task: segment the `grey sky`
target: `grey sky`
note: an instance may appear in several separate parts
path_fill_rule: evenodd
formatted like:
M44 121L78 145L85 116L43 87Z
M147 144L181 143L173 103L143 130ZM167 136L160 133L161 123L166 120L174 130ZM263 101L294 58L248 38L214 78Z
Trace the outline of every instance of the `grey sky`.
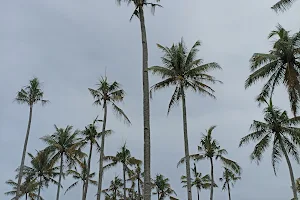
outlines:
M116 132L107 140L106 155L113 155L126 140L133 155L142 159L143 153L141 75L141 47L139 23L136 19L129 22L133 7L124 5L118 7L114 0L43 0L0 0L0 89L1 93L0 108L0 199L10 199L2 194L10 188L3 183L15 176L15 168L19 165L28 117L28 107L13 103L16 92L35 75L44 83L45 97L52 102L45 107L35 106L28 151L32 152L36 149L41 149L45 145L38 139L43 135L53 133L53 124L63 127L70 125L81 130L98 115L102 115L101 109L92 105L93 100L87 89L94 86L98 78L103 75L106 67L109 79L119 81L127 93L123 107L133 124L130 128L125 125L109 112L108 127ZM254 52L265 52L269 50L271 42L267 40L268 33L273 30L278 22L293 32L299 30L300 20L299 16L300 2L296 2L288 12L277 15L270 8L276 0L230 1L174 0L160 2L165 8L157 9L154 17L149 9L146 13L146 20L149 48L149 66L160 64L161 51L156 48L156 43L168 46L184 37L189 48L198 39L203 42L199 55L206 62L217 61L224 70L215 74L225 84L216 86L217 102L194 94L188 93L188 127L191 153L195 152L201 133L211 125L218 125L213 135L229 153L229 157L239 162L243 168L243 178L232 191L233 199L246 200L275 200L290 199L292 195L286 162L280 164L278 176L274 177L268 153L260 166L249 162L249 155L253 145L241 149L237 148L239 139L246 134L253 119L262 119L261 110L253 100L260 89L260 85L244 91L244 81L249 73L249 59ZM186 199L186 190L181 188L179 177L185 172L184 166L177 168L176 163L184 154L181 108L176 106L167 118L166 113L172 89L158 92L151 101L152 165L152 174L161 173L170 178L172 185L181 199ZM285 109L290 109L284 89L277 89L274 102ZM104 187L107 187L113 175L122 175L118 168L109 170L105 176ZM41 193L46 200L55 198L56 187L51 187ZM62 199L78 199L81 191L79 187L66 195L62 195ZM202 173L209 173L209 163L204 161L197 164ZM224 199L226 194L218 188L216 192L215 200ZM93 171L98 170L97 156L93 156ZM97 188L90 187L89 200L94 197ZM217 179L222 175L218 163L215 171ZM294 163L295 176L300 177L300 169ZM63 182L64 188L68 187L72 180L68 178ZM159 79L151 76L151 85ZM203 198L208 198L208 192L203 192Z

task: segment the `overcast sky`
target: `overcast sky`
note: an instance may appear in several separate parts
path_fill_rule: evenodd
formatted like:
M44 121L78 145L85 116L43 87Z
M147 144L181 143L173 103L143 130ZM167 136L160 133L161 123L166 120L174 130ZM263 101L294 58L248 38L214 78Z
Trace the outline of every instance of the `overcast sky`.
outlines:
M13 0L0 0L0 89L1 93L0 104L0 200L11 199L3 194L10 189L4 182L15 177L15 169L20 163L29 110L27 106L13 103L14 95L36 75L43 83L46 98L52 102L44 108L38 105L34 107L32 126L28 148L29 153L44 148L44 144L38 138L54 132L53 124L61 128L71 124L76 129L82 129L98 115L103 116L101 108L92 105L93 99L86 88L95 86L99 77L105 73L105 67L110 81L118 80L127 94L124 104L120 104L132 122L132 126L128 127L116 118L110 109L108 115L108 128L115 132L106 142L106 155L114 155L125 141L134 156L143 159L143 151L141 64L141 42L139 21L135 19L128 22L134 7L125 5L119 6L112 0ZM249 59L254 52L268 52L272 42L267 40L267 35L279 23L292 32L299 31L300 20L299 16L300 2L296 2L290 10L282 14L277 14L270 9L276 0L220 1L188 0L160 1L164 8L157 9L155 16L151 15L150 10L146 10L146 21L149 49L149 65L159 65L162 54L156 46L157 42L167 47L183 38L189 48L197 40L202 40L202 45L198 56L206 62L218 62L224 70L213 74L225 84L215 86L217 101L190 93L187 94L188 129L191 153L195 153L202 133L212 125L217 125L213 135L229 153L228 157L237 161L243 168L242 181L238 182L232 192L232 199L243 200L279 200L292 198L289 175L286 163L282 162L279 167L278 176L274 176L270 160L270 152L266 153L263 161L259 166L250 162L249 158L253 145L238 149L239 139L247 134L253 119L262 119L261 110L254 101L254 97L259 91L261 84L245 91L244 82L249 73ZM186 191L180 183L180 177L185 171L184 166L176 167L178 161L184 154L181 106L174 108L167 118L166 112L171 93L174 88L156 93L151 103L152 176L160 172L170 179L171 184L181 200L186 199ZM289 110L288 97L283 89L277 89L274 104ZM122 175L119 167L108 171L104 177L104 189L115 175ZM79 186L66 195L62 195L61 200L80 199L81 190ZM42 196L47 200L55 199L56 187L52 186L42 191ZM209 161L202 161L197 164L199 171L205 174L209 172ZM217 187L214 200L223 200L228 196ZM94 152L92 170L98 171L98 155ZM216 163L215 173L216 181L222 173L220 164ZM97 187L89 187L89 199L94 199ZM65 189L74 180L68 178L62 182ZM295 177L300 177L300 168L294 164ZM151 85L158 81L157 77L150 76ZM204 199L208 199L209 192L205 191L201 194Z

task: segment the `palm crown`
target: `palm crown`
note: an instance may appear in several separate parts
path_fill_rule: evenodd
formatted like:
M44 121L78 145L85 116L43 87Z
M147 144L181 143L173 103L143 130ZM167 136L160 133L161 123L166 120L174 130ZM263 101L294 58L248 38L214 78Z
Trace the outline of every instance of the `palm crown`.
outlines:
M171 195L174 194L176 195L175 191L171 188L171 186L169 182L169 179L164 177L162 174L157 174L155 180L154 179L154 184L156 188L156 191L152 193L158 195L158 200L162 200L166 198L166 197Z
M222 190L225 190L229 188L227 187L230 183L233 187L235 183L235 182L241 179L241 177L240 176L236 176L236 174L232 171L225 167L224 168L223 174L222 178L218 179L223 182L224 182L223 187L222 185Z
M25 196L27 200L27 196L28 197L32 200L33 200L37 199L38 195L37 195L39 184L35 179L31 179L30 177L26 177L24 182L21 184L20 189L20 197ZM13 195L15 196L17 192L17 185L18 185L15 181L11 180L9 180L5 183L13 187L13 190L10 191L5 193L5 195ZM44 198L40 197L41 200L44 200L42 199ZM15 198L15 197L11 199L14 200Z
M122 195L121 191L119 190L123 187L123 183L121 179L116 176L115 176L113 180L112 180L110 185L109 188L105 189L102 192L105 194L106 198L104 199L109 200L114 200L118 198L116 197L121 197Z

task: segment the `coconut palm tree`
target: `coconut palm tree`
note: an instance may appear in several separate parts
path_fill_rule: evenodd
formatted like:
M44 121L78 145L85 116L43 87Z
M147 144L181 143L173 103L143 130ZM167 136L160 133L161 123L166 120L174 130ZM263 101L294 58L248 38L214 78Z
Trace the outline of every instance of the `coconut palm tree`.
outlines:
M241 168L236 162L225 157L223 156L227 154L227 151L224 149L222 149L217 140L213 139L212 135L212 131L216 128L216 126L211 126L207 131L206 130L207 134L202 136L201 141L200 139L200 144L198 147L198 151L199 153L191 155L190 154L190 158L195 160L196 161L207 159L210 161L211 171L210 175L211 177L211 181L210 196L210 200L213 200L213 190L215 186L216 188L216 184L214 180L214 164L213 159L221 161L223 165L234 171L235 173L240 174L241 172ZM185 162L185 157L179 161L178 165L179 165Z
M104 199L109 200L117 200L117 197L121 197L122 196L122 192L120 190L124 185L121 179L116 176L115 176L113 180L112 180L110 185L109 188L105 189L102 192L105 194L106 198Z
M192 187L196 187L197 191L197 199L199 200L200 198L200 193L202 189L209 189L211 186L211 180L209 175L202 176L202 173L198 172L196 166L195 162L194 165L194 167L192 169L193 178L191 178L191 183ZM185 184L183 186L183 187L187 187L187 181L186 176L182 176L181 179L181 183Z
M29 177L31 177L36 180L39 184L38 189L38 193L37 200L40 200L40 193L43 186L49 187L49 182L53 183L57 185L58 184L56 180L54 178L60 174L57 172L59 168L54 166L53 157L53 153L45 151L39 151L35 157L32 153L28 153L28 155L31 159L31 166L24 166L24 174Z
M33 79L29 81L29 85L26 86L19 91L16 96L15 101L21 104L27 104L29 107L29 117L27 129L24 143L22 156L21 163L19 169L18 182L17 187L16 200L20 199L19 198L20 189L23 175L23 171L25 160L27 149L28 142L32 119L33 106L38 103L41 102L42 106L49 102L48 100L44 100L44 93L41 88L41 84L38 78L33 78Z
M141 164L138 164L136 165L134 170L131 170L127 173L129 173L129 179L127 179L133 183L135 183L137 180L137 187L138 191L136 192L138 193L137 196L137 200L141 200L142 197L141 193L142 195L141 190L141 186L142 188L144 183L143 180L143 173L141 171Z
M221 182L225 182L224 183L222 187L222 190L227 190L228 192L228 196L229 200L231 200L231 190L230 185L231 183L232 187L234 186L235 182L241 179L241 177L240 176L236 176L236 175L233 171L228 169L229 168L224 167L223 176L219 179Z
M75 165L75 163L85 156L85 154L81 151L80 147L81 148L83 143L82 139L78 137L80 131L75 129L74 133L72 129L73 127L72 126L68 126L65 128L59 128L55 125L54 125L56 132L51 135L47 135L41 138L41 140L45 142L48 145L45 150L54 153L54 158L52 159L56 161L60 160L59 163L60 170L59 171L59 177L57 193L56 200L59 200L60 195L61 181L63 174L63 168L66 163L69 168L70 168Z
M28 200L28 198L31 200L36 200L38 196L37 193L39 187L39 183L34 179L31 179L31 177L26 177L24 182L21 185L20 189L20 193L19 198L25 196L25 200ZM16 196L18 184L12 180L9 180L5 183L13 187L13 189L12 190L5 193L5 195L12 195ZM10 200L14 200L17 198L15 197L14 197ZM42 199L44 198L40 197L41 200L44 200Z
M131 124L130 120L129 119L121 108L117 106L117 103L123 102L125 94L125 92L121 87L119 83L115 81L111 83L108 80L106 76L100 79L98 84L96 84L97 88L95 89L88 88L91 94L95 100L94 104L97 105L102 105L104 112L103 120L102 133L106 132L107 114L107 109L109 104L111 105L113 110L117 116L123 118L125 123L129 125ZM97 200L100 200L101 197L103 173L103 161L104 157L105 141L105 135L106 134L102 134L101 139L100 151L99 172L98 185L97 196Z
M187 127L186 94L187 89L215 98L214 93L215 91L208 84L214 84L221 81L216 80L213 76L206 73L215 69L220 69L220 66L216 63L211 63L203 64L203 60L196 58L200 41L197 41L193 46L190 51L188 51L182 39L178 44L174 44L170 47L165 47L159 44L158 43L158 47L163 51L164 55L162 58L163 66L154 66L148 69L154 74L161 76L162 80L161 82L157 83L151 87L151 92L172 86L175 86L175 90L171 98L168 108L168 113L170 112L171 108L179 102L182 101L183 125L184 139L185 157L188 158L189 156L188 134ZM191 187L190 164L189 159L186 159L186 168L187 186L188 200L192 200Z
M277 164L281 161L283 155L288 165L293 192L293 196L294 200L297 200L297 192L292 165L290 161L289 155L300 164L299 153L297 147L300 143L300 129L295 126L300 125L300 117L289 118L286 111L282 111L278 108L274 106L271 99L268 103L265 99L259 99L267 104L267 106L264 110L264 122L254 120L250 127L251 133L241 139L240 143L240 147L247 144L251 141L258 142L250 156L251 160L255 160L258 164L261 161L263 153L265 152L268 147L272 144L272 151L271 158L273 169L276 176L276 168Z
M250 87L258 81L268 78L267 82L266 82L257 98L258 99L262 98L267 99L271 97L274 92L275 87L281 84L285 86L288 92L291 109L294 115L296 115L300 100L300 85L299 76L300 76L298 68L300 67L300 31L293 35L291 35L289 31L287 31L280 25L278 25L275 30L270 33L268 39L276 37L278 38L275 42L272 49L269 53L255 53L250 60L251 66L251 74L248 78L245 83L245 88Z
M162 200L169 196L173 194L177 195L173 189L172 190L171 186L169 182L169 179L164 177L162 174L157 174L155 179L154 182L155 187L156 191L152 193L155 195L157 195L158 199L158 200Z
M66 189L65 194L70 190L77 186L81 181L82 183L82 193L86 192L85 191L85 185L87 182L88 166L85 159L84 160L84 161L79 163L79 164L81 171L79 172L75 170L71 169L67 170L66 175L71 175L73 179L77 180ZM97 186L97 181L92 179L94 178L96 174L94 173L89 173L88 180L89 183L93 185Z
M271 7L271 8L277 12L281 11L283 12L290 8L292 5L296 0L280 0L275 4Z
M128 150L125 143L121 148L121 151L117 152L118 153L114 156L105 156L104 160L107 161L112 161L103 168L108 169L118 164L118 163L122 164L123 172L123 184L124 200L126 200L126 173L130 173L129 165L130 166L132 166L143 163L139 160L131 156L131 153L129 149Z

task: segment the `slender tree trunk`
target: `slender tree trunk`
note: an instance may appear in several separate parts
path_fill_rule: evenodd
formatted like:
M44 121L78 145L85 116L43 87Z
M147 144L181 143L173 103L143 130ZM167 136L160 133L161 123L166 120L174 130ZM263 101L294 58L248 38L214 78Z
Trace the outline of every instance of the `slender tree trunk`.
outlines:
M157 189L158 200L159 200L159 190Z
M124 192L123 190L124 194L124 200L126 200L126 173L125 175L126 171L126 168L124 163L123 166L123 183L124 181L123 186L123 188Z
M27 192L25 195L25 199L27 200L28 198Z
M183 118L183 122L184 140L185 155L186 165L186 172L187 184L187 188L188 200L192 200L191 185L190 165L189 150L188 136L187 127L187 121L186 104L185 95L183 86L181 86L182 98L182 104Z
M103 175L103 166L104 154L105 136L104 134L106 129L107 115L107 104L105 99L104 101L104 105L103 103L104 111L103 123L102 130L101 142L100 153L99 170L98 186L98 190L96 196L97 194L97 200L100 200L101 198L102 185Z
M200 200L200 192L198 188L197 189L197 194L198 200Z
M213 173L214 169L213 162L212 158L210 158L211 168L211 187L210 196L210 200L213 200L213 196L214 182L214 171Z
M31 127L32 115L33 106L31 104L30 107L29 118L28 123L27 130L24 143L22 157L21 162L18 179L17 191L16 196L16 200L19 200L20 194L20 190L23 174L23 172L25 160L27 149L28 142L29 138L30 129Z
M83 182L82 193L83 196L85 189L85 182Z
M142 44L143 56L142 76L143 78L143 107L144 129L144 172L145 176L144 179L144 200L151 200L151 163L151 158L150 131L150 116L149 89L148 68L148 55L147 38L146 31L144 14L143 7L143 0L140 0L138 5L139 9L139 15L141 31Z
M87 176L85 182L84 186L85 185L84 189L83 196L82 200L86 200L87 196L88 187L89 181L89 176L90 172L91 162L92 153L93 145L92 141L90 141L90 148L88 161L87 172Z
M138 200L141 200L141 196L140 185L140 181L138 177Z
M228 195L229 199L230 200L231 200L231 195L229 182L227 182Z
M114 190L114 200L117 200L117 190Z
M297 190L296 188L294 175L293 171L292 166L287 153L281 138L280 136L279 139L280 145L286 159L289 170L292 187L293 193L293 195L294 196L293 200L298 200L297 194Z
M63 171L63 153L61 153L60 169L59 180L58 184L57 195L56 200L60 200L59 199L60 194L61 182Z
M40 193L42 185L42 179L40 176L39 185L38 192L38 196L37 200L38 200L42 199L40 197Z

